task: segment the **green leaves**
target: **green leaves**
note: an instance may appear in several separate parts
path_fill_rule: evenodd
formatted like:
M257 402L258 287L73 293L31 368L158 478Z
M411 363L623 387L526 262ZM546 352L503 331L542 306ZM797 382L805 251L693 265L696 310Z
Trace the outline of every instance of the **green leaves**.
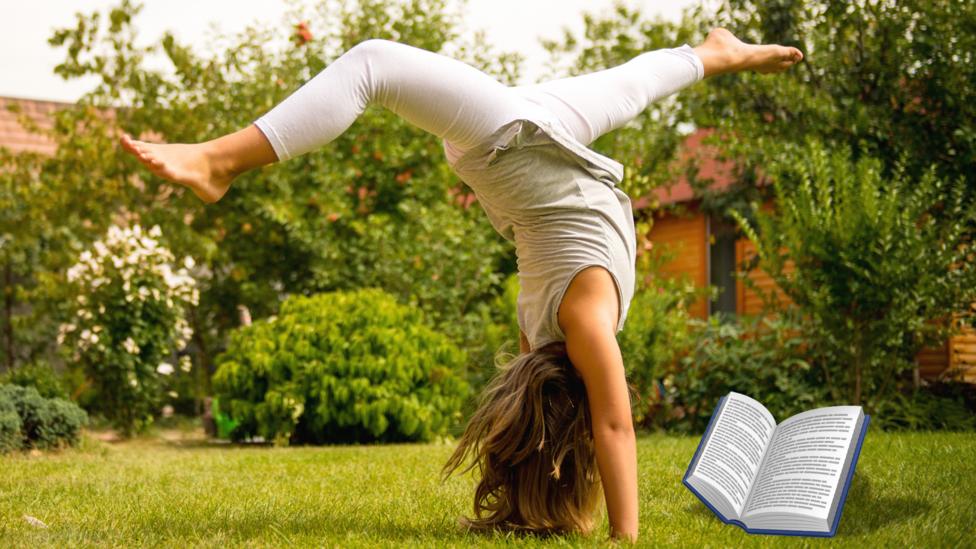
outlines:
M311 297L293 296L283 303L280 314L272 321L262 321L236 331L226 352L218 358L219 367L213 383L221 402L230 402L230 416L240 423L233 436L239 439L258 435L281 444L292 442L303 443L427 440L446 433L456 422L469 390L460 373L467 356L446 338L430 328L420 310L398 304L393 297L379 289L317 294Z
M849 398L858 402L863 394L872 399L886 399L925 344L940 344L947 337L949 326L944 320L968 308L976 298L976 262L972 262L973 244L967 232L976 222L976 211L965 207L964 181L951 182L936 175L934 168L915 178L899 166L888 178L883 173L880 161L869 156L853 160L849 150L831 150L811 139L804 147L802 157L794 147L784 146L778 160L769 165L776 198L773 213L754 206L755 226L737 214L741 228L760 250L760 265L813 322L812 341L829 352L830 367L849 388Z

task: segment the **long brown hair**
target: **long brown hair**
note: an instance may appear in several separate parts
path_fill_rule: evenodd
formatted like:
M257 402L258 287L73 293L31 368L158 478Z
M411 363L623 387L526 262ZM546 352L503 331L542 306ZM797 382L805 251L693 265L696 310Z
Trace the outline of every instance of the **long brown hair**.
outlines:
M595 525L595 513L601 493L585 385L569 359L564 342L555 342L519 356L502 366L487 386L458 446L443 468L445 478L460 468L470 455L472 461L461 473L477 468L480 477L474 496L474 517L462 517L462 524L476 530L516 530L542 534L573 532L589 533Z

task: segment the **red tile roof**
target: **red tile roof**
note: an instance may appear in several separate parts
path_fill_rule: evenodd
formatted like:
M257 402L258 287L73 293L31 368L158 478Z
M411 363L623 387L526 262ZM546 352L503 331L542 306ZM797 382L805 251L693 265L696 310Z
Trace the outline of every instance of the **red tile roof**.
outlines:
M723 190L734 184L733 162L719 160L717 151L714 146L703 143L704 139L714 133L713 129L699 129L687 137L678 152L678 165L681 170L692 158L698 161L698 178L704 180L713 180L710 189L715 190ZM651 194L640 197L634 204L634 209L642 209L648 207L654 198L662 205L677 204L696 199L693 189L683 173L674 184L653 189Z
M55 142L43 134L33 133L18 122L19 116L27 116L39 130L49 130L53 125L53 115L56 110L72 105L70 103L5 97L0 97L0 147L4 147L14 152L37 152L45 154L52 154L56 148ZM11 105L19 109L19 113L9 111Z

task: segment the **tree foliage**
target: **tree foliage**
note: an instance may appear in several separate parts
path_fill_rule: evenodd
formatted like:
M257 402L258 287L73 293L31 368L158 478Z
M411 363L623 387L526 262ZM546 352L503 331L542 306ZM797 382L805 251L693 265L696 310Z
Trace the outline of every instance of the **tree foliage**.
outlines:
M4 343L8 367L49 354L61 313L65 273L72 260L112 224L160 225L167 245L176 255L196 257L203 273L200 303L190 311L195 348L206 371L213 371L213 358L225 344L226 332L239 323L238 308L245 305L257 319L275 313L285 296L376 285L392 290L401 302L421 306L464 347L475 350L481 343L479 324L485 305L501 292L501 279L515 268L512 251L495 233L444 162L441 142L380 108L371 107L345 134L322 150L242 176L218 204L204 205L186 190L151 175L118 148L116 139L120 130L152 140L197 143L248 125L360 40L385 38L460 57L510 83L518 76L520 57L488 47L483 35L461 36L457 31L458 5L444 0L368 0L297 5L282 23L261 23L233 36L215 36L209 52L195 51L168 33L155 43L140 42L136 29L140 5L124 0L108 11L77 15L74 25L56 30L49 42L66 53L56 72L65 78L98 77L99 84L73 107L61 110L51 134L59 146L54 156L6 155L12 168L0 174L0 201L11 206L0 217L0 260L9 271L10 335Z
M739 215L741 227L757 246L761 266L809 319L811 332L819 352L827 354L833 379L827 378L837 400L848 398L859 405L864 395L874 405L890 397L904 373L913 368L916 355L926 345L939 345L948 335L954 313L965 311L976 298L976 253L966 231L976 220L976 211L967 208L963 181L950 182L937 176L933 169L916 179L900 167L886 178L881 161L868 156L854 162L845 150L830 152L813 140L800 148L784 147L779 161L768 166L776 194L776 210L769 212L754 204L755 228ZM846 386L850 392L841 396L840 387Z
M219 357L220 367L213 380L221 405L238 424L232 433L235 440L258 435L281 444L304 443L428 440L443 434L461 419L461 406L468 395L468 386L461 376L465 355L444 336L431 330L418 310L397 303L393 297L376 288L356 291L326 293L307 298L296 296L284 302L279 315L234 332L228 350Z

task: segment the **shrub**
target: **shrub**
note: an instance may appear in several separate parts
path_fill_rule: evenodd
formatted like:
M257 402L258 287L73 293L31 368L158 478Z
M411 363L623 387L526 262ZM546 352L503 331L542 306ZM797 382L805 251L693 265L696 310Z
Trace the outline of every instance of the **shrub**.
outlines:
M509 355L518 355L520 351L520 341L517 311L517 299L519 291L519 283L517 274L511 274L503 281L500 294L489 302L481 305L479 309L480 316L472 321L477 324L469 328L470 334L481 334L478 346L469 346L467 352L469 369L467 380L473 388L480 390L494 373L499 362L504 362ZM470 405L474 406L476 403L472 401Z
M349 292L322 293L311 297L293 296L284 301L279 315L233 332L226 352L217 358L218 369L212 381L221 405L238 424L231 435L238 440L257 435L280 444L299 443L428 440L440 435L461 418L460 410L469 389L458 373L466 358L446 337L428 328L420 310L398 304L392 296L376 288Z
M706 321L691 320L692 344L689 350L671 366L663 381L663 400L654 418L654 423L672 430L687 432L700 432L704 430L719 399L730 391L740 392L758 400L779 420L810 408L828 404L821 369L811 366L817 362L806 341L802 337L799 322L787 313L779 318L745 318L727 321L715 316Z
M690 319L686 307L687 302L693 299L696 294L694 287L679 281L659 279L653 284L645 287L636 293L632 301L624 329L617 337L626 370L629 383L636 394L632 400L635 423L648 426L652 423L655 407L660 401L658 380L662 378L668 365L677 358L678 353L689 345L690 332L688 328Z
M962 431L976 431L976 388L969 383L945 381L939 381L916 389L897 394L892 398L885 401L874 411L874 417L885 430L927 430L932 429Z
M23 436L21 430L21 421L16 407L11 399L0 396L0 453L4 453L22 448L23 442Z
M830 356L832 398L860 404L863 397L869 411L877 409L909 381L917 353L925 346L944 342L950 326L945 320L968 309L976 297L976 265L971 232L976 220L976 210L967 206L966 190L962 182L950 183L931 170L916 178L897 168L885 175L879 160L866 155L855 160L848 149L830 150L813 140L802 147L777 151L768 168L774 183L776 210L770 213L754 203L755 226L734 213L745 233L757 245L759 264L811 322L808 336L816 339L816 347Z
M68 270L67 277L77 297L72 306L74 321L62 325L57 341L71 351L71 359L85 371L98 397L91 401L125 436L149 424L161 398L162 378L175 372L176 368L163 360L186 345L193 332L185 319L186 308L198 302L198 292L187 270L194 267L192 259L186 258L179 269L174 268L174 255L157 241L161 234L157 226L145 233L138 224L131 228L110 227L105 240L93 243L94 252L86 251L81 254L77 263Z
M76 444L81 427L87 423L87 414L72 402L57 398L45 399L32 387L23 387L15 385L0 385L0 406L0 433L8 434L13 423L8 416L11 409L15 410L19 419L20 447L51 448ZM4 444L10 444L8 435Z
M35 362L16 367L0 376L0 384L10 384L25 387L34 387L42 397L68 399L68 394L61 379L51 366L44 362Z

